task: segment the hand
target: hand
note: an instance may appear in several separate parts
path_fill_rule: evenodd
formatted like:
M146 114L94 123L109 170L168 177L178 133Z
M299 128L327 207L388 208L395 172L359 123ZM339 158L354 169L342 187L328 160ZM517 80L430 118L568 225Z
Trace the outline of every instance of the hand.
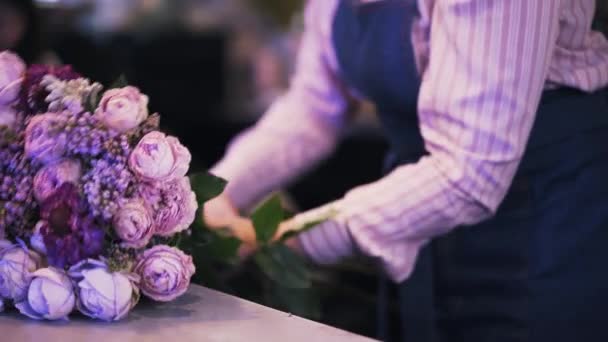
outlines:
M288 220L284 221L280 224L274 237L272 241L277 241L283 238L287 234L298 229L298 227L293 219ZM301 255L304 255L303 249L297 237L293 236L294 237L287 238L284 242L284 244L295 252Z
M229 230L229 234L241 240L243 243L239 251L239 257L244 258L253 253L257 249L256 234L252 222L247 218L241 216L227 195L223 194L203 204L203 218L206 226L213 230L225 229Z

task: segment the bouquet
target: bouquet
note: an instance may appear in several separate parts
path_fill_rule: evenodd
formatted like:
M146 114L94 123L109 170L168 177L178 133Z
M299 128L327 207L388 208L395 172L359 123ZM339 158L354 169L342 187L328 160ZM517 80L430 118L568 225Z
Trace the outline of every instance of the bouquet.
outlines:
M195 269L192 257L179 248L180 240L188 238L202 198L198 201L187 175L191 158L190 152L176 138L159 131L159 116L148 112L148 98L135 87L118 85L108 89L79 75L69 67L27 66L18 56L4 51L0 55L0 311L9 305L30 318L52 320L65 319L75 310L94 319L113 321L123 319L137 304L142 294L155 301L172 301L186 292ZM203 193L221 192L209 182L203 182Z

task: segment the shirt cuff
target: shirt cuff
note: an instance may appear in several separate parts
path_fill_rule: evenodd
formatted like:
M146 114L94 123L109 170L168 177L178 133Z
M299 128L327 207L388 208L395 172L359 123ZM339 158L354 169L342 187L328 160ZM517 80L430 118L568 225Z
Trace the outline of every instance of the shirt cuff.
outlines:
M328 220L309 230L298 235L299 242L306 256L314 262L321 265L326 265L338 263L345 258L352 256L355 252L354 242L347 227L333 220Z
M343 259L354 254L356 249L354 241L346 224L339 216L342 201L335 201L320 207L297 215L290 220L294 230L298 230L308 225L317 222L321 222L316 226L299 234L298 239L303 249L305 255L318 264L332 264L337 263Z

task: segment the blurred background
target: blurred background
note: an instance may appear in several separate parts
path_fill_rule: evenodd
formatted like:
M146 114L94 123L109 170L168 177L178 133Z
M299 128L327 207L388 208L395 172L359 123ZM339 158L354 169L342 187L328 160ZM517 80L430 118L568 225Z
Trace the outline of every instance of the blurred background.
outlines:
M13 49L30 63L70 64L80 73L107 86L122 75L150 97L150 110L162 114L162 127L179 138L193 152L193 170L201 170L211 166L220 159L228 142L241 130L255 123L272 101L287 89L302 29L302 11L304 0L0 0L0 50ZM386 145L380 134L371 108L364 107L356 123L347 133L335 156L284 191L296 209L305 210L338 198L355 185L371 181L379 177ZM320 274L321 313L308 316L324 323L366 335L373 335L375 311L375 277L359 270L333 269ZM264 289L252 289L236 286L221 289L266 305L273 305L272 299L264 295ZM239 277L247 285L256 276L253 271Z
M161 114L163 127L179 137L193 151L196 168L210 167L221 157L228 141L239 131L255 122L267 108L288 86L302 30L302 9L304 0L0 0L0 49L14 49L30 63L71 64L80 73L107 86L122 75L150 97L150 110ZM296 184L290 190L298 207L303 209L324 203L328 199L339 197L348 187L377 177L385 147L377 128L372 110L366 110L346 136L346 144L333 161L316 171L321 173L301 181L309 185L310 181L320 186L310 187ZM308 193L303 189L315 189L315 193Z

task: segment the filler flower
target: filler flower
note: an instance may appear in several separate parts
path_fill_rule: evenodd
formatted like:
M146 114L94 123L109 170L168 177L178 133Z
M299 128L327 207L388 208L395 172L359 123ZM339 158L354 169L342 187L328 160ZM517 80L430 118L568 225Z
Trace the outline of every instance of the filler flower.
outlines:
M27 115L42 113L48 111L48 103L46 99L49 94L45 84L42 82L45 76L52 75L61 80L72 80L81 77L78 73L74 72L70 66L59 66L37 65L33 65L27 69L20 94L19 105L19 109L21 110Z
M103 245L104 231L96 225L93 219L87 212L87 208L75 185L68 183L64 183L42 204L41 213L43 224L40 230L46 249L49 264L58 268L69 266L89 257L97 257L102 251Z

